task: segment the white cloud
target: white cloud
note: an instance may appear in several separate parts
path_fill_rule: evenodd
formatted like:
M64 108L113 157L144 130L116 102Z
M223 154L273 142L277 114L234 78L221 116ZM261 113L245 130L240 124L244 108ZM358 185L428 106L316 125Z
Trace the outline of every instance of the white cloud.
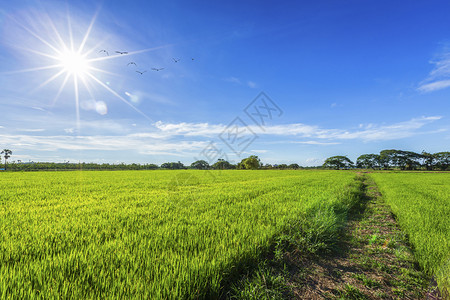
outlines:
M414 118L408 121L400 122L389 125L383 125L369 124L356 130L330 129L321 128L318 126L298 123L279 125L266 126L263 133L256 124L248 126L251 130L259 135L290 136L306 137L320 139L343 140L359 139L366 141L370 141L391 140L409 137L421 133L417 131L428 124L441 119L443 117L437 116L425 117ZM207 123L182 123L172 124L159 121L154 124L166 137L178 135L187 136L197 136L210 137L218 135L228 129L224 124L214 125ZM300 143L319 144L317 141L300 141Z
M204 136L209 137L207 136L218 135L227 128L223 125L212 125L208 123L186 123L184 122L176 124L166 123L159 121L154 124L161 132L167 135L173 135L196 136Z
M40 128L38 129L18 129L18 131L27 132L42 132L46 130L41 128Z
M218 139L218 135L227 127L221 124L215 125L204 123L179 123L175 124L158 122L154 124L157 128L147 132L134 133L117 131L109 135L90 131L90 135L82 135L74 136L75 130L69 128L65 130L66 134L58 135L14 134L15 133L0 134L0 140L5 144L18 148L22 151L50 151L55 152L60 150L77 151L134 151L140 154L155 155L174 155L188 157L193 157L199 153L209 144L210 140ZM255 125L253 129L260 135L287 137L291 140L285 143L293 143L311 145L334 145L339 144L344 140L355 140L370 141L393 140L425 133L419 130L427 124L442 119L438 116L415 118L407 121L386 125L373 125L351 130L333 129L326 129L301 123L267 126L264 132L259 131ZM90 126L111 126L116 123L101 122L97 123L93 122ZM252 153L266 153L267 150L254 149ZM82 134L89 131L81 130Z
M1 142L13 146L18 146L23 150L55 151L62 150L89 150L112 151L127 151L134 150L142 154L164 154L181 155L192 152L197 153L207 146L208 142L198 141L171 141L167 142L157 139L143 138L132 135L116 136L69 136L65 135L47 136L15 135L0 135Z
M250 81L245 82L245 80L242 80L236 77L231 76L231 77L226 78L224 79L225 81L233 83L239 85L246 85L251 88L257 88L257 84L253 81L248 80Z
M256 83L252 81L248 81L247 84L250 88L256 88L257 86L257 84Z
M450 79L448 79L450 76L450 52L447 52L440 56L438 60L429 62L435 65L434 69L430 72L426 79L422 81L417 89L422 92L430 92L446 88L450 86Z
M30 108L33 108L31 109L39 110L45 112L47 111L45 109L41 107L34 106Z
M430 92L446 88L450 86L450 80L442 80L434 82L423 84L417 89L423 92Z
M315 166L322 165L324 163L324 159L318 158L309 158L305 160L307 166Z
M340 144L342 143L336 142L327 142L311 141L295 141L291 143L301 144L316 145L335 145Z
M226 81L237 84L241 84L241 80L239 78L235 77L229 77L224 80Z
M266 153L269 151L267 150L251 150L251 152L258 153Z

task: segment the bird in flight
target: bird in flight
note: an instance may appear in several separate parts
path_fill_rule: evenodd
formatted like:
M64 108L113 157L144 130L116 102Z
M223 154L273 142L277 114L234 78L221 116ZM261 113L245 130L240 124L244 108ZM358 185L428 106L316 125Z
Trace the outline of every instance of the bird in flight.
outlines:
M151 68L152 70L157 71L163 70L165 68Z
M128 54L128 52L116 51L114 52L122 55L123 54Z
M136 66L137 68L137 64L134 62L130 62L126 65L128 66L132 64Z
M141 75L143 75L146 71L147 70L143 71L135 71Z
M180 61L180 59L177 59L173 58L174 62L176 63Z
M105 52L103 53L106 53L109 57L109 55L108 51L103 49L104 50L100 50L99 53Z
M190 58L192 59L193 62L194 60L194 58Z

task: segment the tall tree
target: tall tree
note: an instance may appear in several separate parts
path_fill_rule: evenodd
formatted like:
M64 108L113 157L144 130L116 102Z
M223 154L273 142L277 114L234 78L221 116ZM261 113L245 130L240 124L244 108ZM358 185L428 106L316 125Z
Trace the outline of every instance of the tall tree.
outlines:
M381 162L380 155L376 154L363 154L357 158L356 164L358 168L373 169L380 168L381 166Z
M185 169L185 168L184 164L179 161L177 162L171 162L163 163L161 166L161 168L166 169Z
M439 153L434 153L433 155L436 160L436 166L442 170L446 170L450 168L450 152L437 152Z
M199 160L197 161L196 161L191 164L191 168L195 169L206 170L210 168L210 165L204 160Z
M332 168L337 170L340 169L346 169L350 168L354 166L354 164L348 157L344 156L334 156L326 159L323 165L323 167L328 168Z
M294 164L291 164L287 167L290 169L298 169L301 167L296 163L292 163Z
M236 167L227 161L223 159L218 159L218 161L211 166L215 169L225 170L223 169L232 169Z
M2 154L4 154L5 164L5 171L7 167L7 159L9 159L12 154L12 151L8 149L4 149L1 153Z
M258 156L252 155L249 157L244 159L238 164L238 168L241 169L259 169L262 165L262 164Z
M422 164L426 169L427 170L432 170L434 165L435 165L436 161L436 160L433 154L423 151L422 150L421 156L423 164L422 162Z

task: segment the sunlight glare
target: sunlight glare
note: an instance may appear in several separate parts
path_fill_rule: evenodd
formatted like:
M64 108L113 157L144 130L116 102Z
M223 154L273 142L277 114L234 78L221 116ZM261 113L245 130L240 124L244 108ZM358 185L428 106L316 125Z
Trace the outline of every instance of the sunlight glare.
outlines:
M61 63L61 64L65 71L76 76L80 76L86 73L89 69L89 61L82 55L78 53L69 51L67 51L64 53L58 58Z

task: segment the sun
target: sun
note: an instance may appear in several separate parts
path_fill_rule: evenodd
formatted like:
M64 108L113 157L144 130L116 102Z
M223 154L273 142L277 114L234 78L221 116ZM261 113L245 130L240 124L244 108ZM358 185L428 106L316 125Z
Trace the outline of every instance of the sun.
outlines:
M101 41L94 45L90 41L90 35L99 12L97 10L86 29L85 34L78 39L74 39L74 33L72 29L71 17L67 13L67 30L62 26L56 26L49 15L43 13L41 23L46 26L30 26L20 20L13 18L13 21L22 29L21 33L34 42L33 48L27 45L18 47L20 49L36 55L37 62L41 58L50 59L51 63L38 67L14 71L10 73L35 72L52 70L56 71L43 82L37 86L33 92L37 91L52 82L58 79L62 79L58 90L51 104L54 105L65 88L73 81L74 100L75 104L77 132L80 132L80 89L86 91L91 99L95 99L92 89L98 85L130 107L151 122L154 122L151 118L110 87L108 82L104 83L96 73L103 73L109 75L119 76L119 74L112 73L96 66L96 62L122 58L124 53L129 56L169 46L161 46L134 51L129 51L122 53L115 51L116 54L109 55L108 51L104 49L103 42ZM50 29L48 31L42 28Z
M89 71L90 67L89 61L86 56L81 54L74 51L64 51L57 59L59 61L64 71L72 75L80 77L84 75Z

